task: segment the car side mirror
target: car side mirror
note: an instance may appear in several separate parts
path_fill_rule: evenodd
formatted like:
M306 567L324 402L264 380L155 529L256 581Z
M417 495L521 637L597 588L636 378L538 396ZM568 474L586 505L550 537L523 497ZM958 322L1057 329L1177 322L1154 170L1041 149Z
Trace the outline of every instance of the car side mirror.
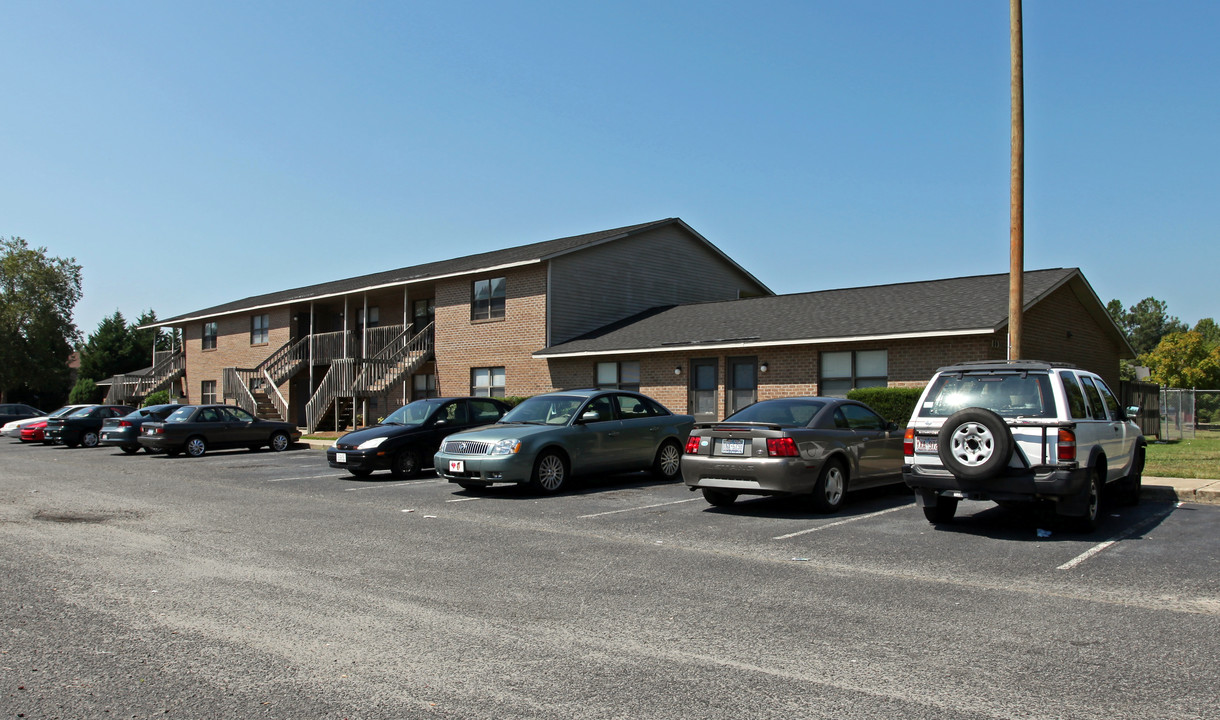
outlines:
M892 421L887 423L887 431L895 431L899 429L898 423Z
M1139 406L1129 406L1125 408L1126 417L1133 418L1138 417L1140 409Z
M595 410L589 410L582 414L579 419L581 423L598 422L601 418L600 413Z

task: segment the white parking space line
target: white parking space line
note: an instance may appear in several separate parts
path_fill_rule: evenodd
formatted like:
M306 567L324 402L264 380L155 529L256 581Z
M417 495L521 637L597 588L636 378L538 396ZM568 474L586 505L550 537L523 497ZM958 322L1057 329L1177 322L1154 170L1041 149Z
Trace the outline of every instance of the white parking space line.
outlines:
M344 492L349 492L363 490L379 489L395 487L399 487L413 485L436 484L448 482L444 480L432 480L430 481L407 481L403 482L373 485L350 488L345 489Z
M896 511L908 509L912 505L902 505L900 506L853 517L812 528L774 537L773 540L782 540L831 528L862 520L868 519Z
M700 498L692 498L683 500L669 502L650 505L616 510L577 516L582 519L621 513L638 511L652 508L684 503L691 502Z
M473 501L483 499L478 497L466 497L464 498L460 498L448 500L444 501L447 503L455 503Z
M278 478L266 480L266 482L279 482L299 480L303 480L333 478L339 477L339 474L334 472L324 475L318 475L283 478Z
M1132 526L1123 532L1111 539L1098 544L1064 564L1057 567L1058 570L1068 570L1076 567L1126 538L1131 536L1148 526L1160 521L1169 515L1172 510L1148 518Z

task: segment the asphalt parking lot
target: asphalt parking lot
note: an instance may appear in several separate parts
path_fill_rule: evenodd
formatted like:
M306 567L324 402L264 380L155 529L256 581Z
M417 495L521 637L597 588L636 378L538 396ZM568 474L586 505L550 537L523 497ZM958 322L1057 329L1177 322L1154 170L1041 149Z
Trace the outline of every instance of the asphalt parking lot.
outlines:
M399 481L382 472L362 480L328 468L321 451L218 452L194 459L0 443L0 522L5 538L1 710L9 717L211 717L866 718L1220 718L1220 507L1160 502L1107 511L1098 533L1084 537L984 503L964 502L952 527L933 529L900 486L853 496L842 512L825 516L787 498L744 500L729 508L713 508L683 486L636 475L591 478L559 496L545 497L511 486L471 494L431 476Z

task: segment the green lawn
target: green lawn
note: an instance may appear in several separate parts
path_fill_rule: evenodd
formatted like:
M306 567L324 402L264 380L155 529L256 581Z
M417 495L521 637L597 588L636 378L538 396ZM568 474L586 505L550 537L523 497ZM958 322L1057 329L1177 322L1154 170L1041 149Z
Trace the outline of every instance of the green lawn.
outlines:
M1144 474L1148 476L1192 478L1220 479L1220 431L1199 431L1193 439L1160 443L1152 437L1148 437L1148 442Z

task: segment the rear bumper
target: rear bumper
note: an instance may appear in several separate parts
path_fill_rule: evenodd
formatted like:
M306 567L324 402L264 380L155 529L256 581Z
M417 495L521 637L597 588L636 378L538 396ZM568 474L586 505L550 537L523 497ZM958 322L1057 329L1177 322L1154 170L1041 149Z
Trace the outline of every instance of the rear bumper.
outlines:
M923 504L924 494L939 495L969 499L1000 501L1017 501L1043 499L1061 500L1066 498L1075 499L1082 494L1089 481L1089 468L1074 463L1054 466L1036 466L1029 468L1007 468L1003 475L981 480L971 480L957 477L942 468L913 465L903 465L903 481L912 489Z
M717 456L704 456L690 454L682 456L681 471L684 483L692 489L701 488L728 490L743 494L772 495L807 494L812 492L818 478L820 465L811 463L802 458L741 458Z

